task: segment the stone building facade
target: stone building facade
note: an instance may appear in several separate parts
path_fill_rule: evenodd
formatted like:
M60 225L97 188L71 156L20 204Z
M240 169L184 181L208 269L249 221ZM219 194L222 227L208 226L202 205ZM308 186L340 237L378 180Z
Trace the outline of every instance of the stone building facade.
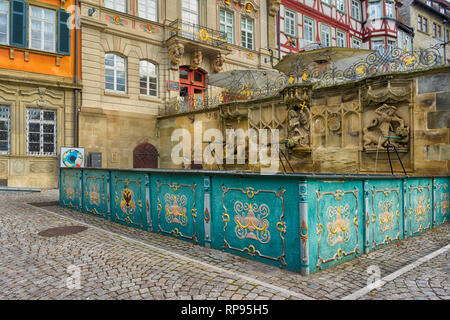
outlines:
M10 1L0 0L0 7L0 183L7 186L53 188L58 186L58 154L61 146L74 146L76 133L74 129L76 102L74 98L81 88L76 79L75 36L76 28L70 29L66 23L74 4L73 0L62 1L58 0L32 1L14 0Z
M80 118L80 145L85 147L88 152L102 152L102 166L107 167L137 167L144 157L155 166L160 149L165 143L158 135L156 116L169 107L195 109L212 89L207 82L208 75L235 69L250 68L271 68L267 19L275 15L277 2L272 0L267 7L267 1L257 0L182 0L171 1L157 0L128 0L124 1L80 0L82 35L82 72L83 88Z
M450 61L450 47L447 43L445 47L441 45L450 40L450 6L446 1L426 0L406 0L402 1L403 5L398 9L401 16L408 25L414 28L414 48L429 48L437 45L442 56L445 56L446 62Z

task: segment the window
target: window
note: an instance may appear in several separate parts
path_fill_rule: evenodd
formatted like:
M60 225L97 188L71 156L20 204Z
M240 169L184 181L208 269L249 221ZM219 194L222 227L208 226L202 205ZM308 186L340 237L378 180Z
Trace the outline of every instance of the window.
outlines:
M144 95L158 97L158 71L157 66L152 63L148 61L142 60L140 63L140 94Z
M433 35L431 36L436 37L437 35L437 27L436 23L433 23Z
M327 25L321 24L321 44L326 47L331 46L331 28Z
M394 50L396 47L396 41L394 40L388 40L387 42L389 50Z
M303 36L305 40L313 42L314 40L314 20L310 19L305 17L303 22L304 34Z
M126 63L125 58L114 54L109 53L105 55L105 88L108 90L126 92Z
M345 1L343 0L336 0L336 6L337 10L342 11L340 12L345 12Z
M372 50L376 50L380 52L381 54L384 50L384 41L382 40L373 40L372 43Z
M346 47L346 36L345 32L338 30L336 31L337 39L337 46L340 47Z
M285 33L292 36L296 36L296 13L286 9L285 12Z
M30 48L40 50L55 52L56 46L56 11L39 7L30 6L30 11L29 20L30 18L29 29L30 40L29 44Z
M437 28L437 35L438 39L442 39L442 30L440 25L438 25Z
M422 31L426 33L428 33L428 25L427 21L428 22L426 18L422 17Z
M330 5L330 0L322 0L320 1L326 4Z
M253 49L253 21L247 18L243 17L242 16L241 23L241 30L242 46L248 49Z
M362 41L361 40L357 38L353 38L352 41L353 48L361 48L362 44Z
M9 44L9 1L0 0L0 44Z
M369 2L368 13L368 18L374 19L379 18L382 16L382 5L381 1L371 1L373 2Z
M138 13L139 17L141 17L145 19L153 21L157 21L157 0L138 0Z
M105 0L105 7L111 9L125 13L126 13L126 0Z
M351 3L351 15L354 19L361 20L361 4L359 0L352 0Z
M219 15L219 20L220 24L219 27L221 32L225 32L226 34L228 44L229 43L234 43L234 30L233 17L233 13L230 12L225 10L220 10Z
M9 154L10 152L10 107L6 106L0 106L0 154Z
M386 1L386 16L389 17L394 18L395 16L395 9L394 2L392 1Z
M426 2L427 5L431 7L432 5L432 1L428 0Z
M199 23L198 19L199 11L198 0L182 0L182 20L189 23L196 25L200 24Z
M420 16L418 16L418 24L417 26L419 31L422 31L422 17Z
M445 8L441 6L439 10L441 12L439 13L446 14L445 9Z
M56 111L48 110L34 109L28 108L26 117L27 125L27 155L56 155Z

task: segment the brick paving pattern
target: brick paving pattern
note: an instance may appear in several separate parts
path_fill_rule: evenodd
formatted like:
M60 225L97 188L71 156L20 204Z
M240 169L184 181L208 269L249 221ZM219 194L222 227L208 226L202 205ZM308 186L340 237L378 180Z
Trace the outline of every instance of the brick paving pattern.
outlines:
M378 267L382 278L450 243L450 225L446 224L416 237L398 242L339 265L313 274L307 277L217 250L206 248L173 238L124 226L99 218L50 204L58 200L58 190L49 190L37 193L0 194L3 205L0 210L0 299L220 299L224 300L261 299L340 299L367 286L370 275L367 270L372 266ZM358 298L363 299L450 299L449 266L450 253L447 251ZM89 226L88 230L72 235L46 238L37 234L48 228L71 225L79 225L83 223ZM79 271L80 278L79 287L73 287L74 274ZM39 207L30 203L40 203Z

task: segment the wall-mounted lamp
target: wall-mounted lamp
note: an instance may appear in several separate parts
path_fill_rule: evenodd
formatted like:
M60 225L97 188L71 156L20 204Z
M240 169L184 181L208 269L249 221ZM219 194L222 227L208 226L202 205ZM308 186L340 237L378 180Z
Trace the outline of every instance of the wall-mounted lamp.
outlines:
M91 16L95 13L96 9L97 8L90 8L88 11L88 15Z

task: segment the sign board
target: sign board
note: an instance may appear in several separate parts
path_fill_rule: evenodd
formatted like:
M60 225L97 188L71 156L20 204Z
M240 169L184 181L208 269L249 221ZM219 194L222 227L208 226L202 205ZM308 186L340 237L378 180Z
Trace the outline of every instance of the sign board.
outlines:
M85 149L83 148L67 147L61 147L60 167L64 168L67 167L84 168L85 166Z
M178 81L168 80L168 90L173 91L179 91L180 89L180 83Z

